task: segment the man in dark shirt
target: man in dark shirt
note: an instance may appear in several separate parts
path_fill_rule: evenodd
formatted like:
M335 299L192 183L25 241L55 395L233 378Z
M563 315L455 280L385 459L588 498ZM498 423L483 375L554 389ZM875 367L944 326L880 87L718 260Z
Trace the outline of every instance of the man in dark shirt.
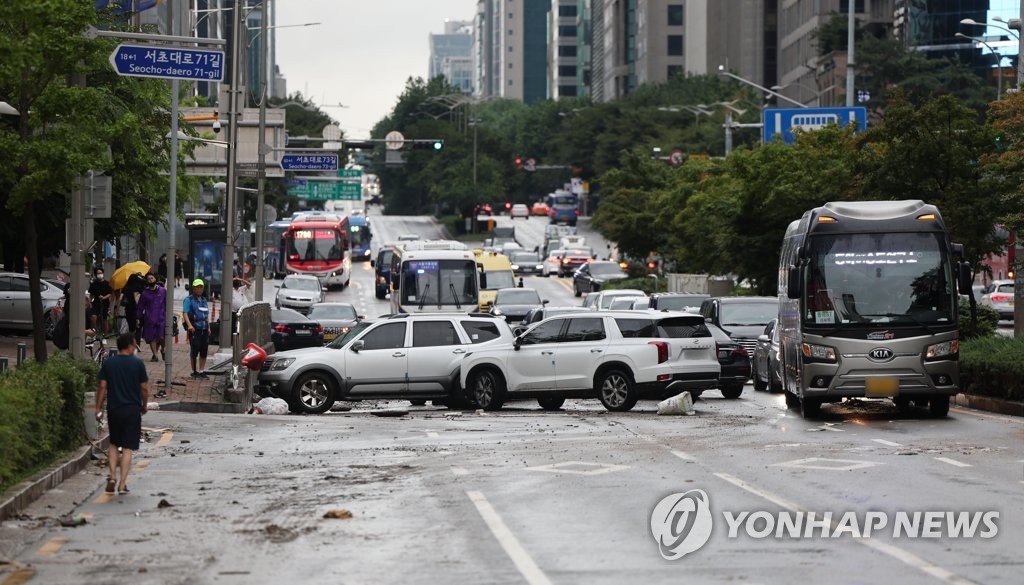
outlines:
M106 401L110 441L108 452L109 475L106 486L106 493L115 493L115 480L120 465L120 481L116 484L117 492L128 494L127 479L131 464L133 451L138 449L141 432L141 416L147 412L148 390L148 375L143 361L135 356L134 333L124 333L117 338L118 353L104 360L98 374L99 386L96 401L96 417L101 417L103 405Z
M105 278L103 268L98 265L94 270L94 280L89 286L88 290L92 303L92 325L93 329L97 329L97 324L101 325L99 329L105 337L108 331L108 326L109 310L113 291L109 282Z

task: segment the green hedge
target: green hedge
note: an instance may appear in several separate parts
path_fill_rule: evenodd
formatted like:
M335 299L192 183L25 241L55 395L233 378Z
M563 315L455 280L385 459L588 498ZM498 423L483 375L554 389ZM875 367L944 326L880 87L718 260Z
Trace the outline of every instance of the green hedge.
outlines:
M85 392L96 390L95 378L98 367L89 360L74 360L66 354L60 353L49 357L45 364L30 360L0 376L0 492L58 459L63 454L85 443L83 409Z
M967 394L982 395L1024 402L1024 343L1024 339L993 336L989 337L962 340L960 344L960 373L961 391Z
M988 306L976 304L976 324L972 329L969 301L962 297L959 306L959 313L960 331L961 339L983 338L993 336L998 325L999 317L998 312Z

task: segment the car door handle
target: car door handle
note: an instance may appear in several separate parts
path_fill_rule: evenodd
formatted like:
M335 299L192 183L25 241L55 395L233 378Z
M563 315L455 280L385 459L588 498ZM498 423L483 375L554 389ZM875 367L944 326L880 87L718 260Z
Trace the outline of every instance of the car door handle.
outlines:
M405 357L406 354L402 352L396 352L392 354L392 357L397 357L395 358L401 357Z
M595 348L590 350L591 353L602 353L603 351L603 349L602 349Z
M466 353L466 350L464 349L458 348L460 349L454 349L452 352L452 353L457 354L462 354Z
M543 351L542 350L541 355L553 355L554 352L552 351Z

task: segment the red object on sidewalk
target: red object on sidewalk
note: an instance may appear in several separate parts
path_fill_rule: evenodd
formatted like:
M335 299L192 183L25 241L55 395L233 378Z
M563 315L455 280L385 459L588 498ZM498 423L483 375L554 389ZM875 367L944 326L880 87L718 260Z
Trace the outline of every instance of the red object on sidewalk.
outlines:
M254 343L249 343L245 348L240 360L242 366L254 371L258 371L261 369L267 354L260 346Z

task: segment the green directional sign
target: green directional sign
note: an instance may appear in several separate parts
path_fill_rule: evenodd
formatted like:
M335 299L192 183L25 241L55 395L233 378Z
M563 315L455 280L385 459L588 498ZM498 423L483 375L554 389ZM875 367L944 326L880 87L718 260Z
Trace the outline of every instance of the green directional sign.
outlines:
M344 178L362 178L363 171L359 169L337 169L337 177Z
M361 183L321 182L308 180L304 185L292 186L287 189L288 195L309 200L361 200Z

